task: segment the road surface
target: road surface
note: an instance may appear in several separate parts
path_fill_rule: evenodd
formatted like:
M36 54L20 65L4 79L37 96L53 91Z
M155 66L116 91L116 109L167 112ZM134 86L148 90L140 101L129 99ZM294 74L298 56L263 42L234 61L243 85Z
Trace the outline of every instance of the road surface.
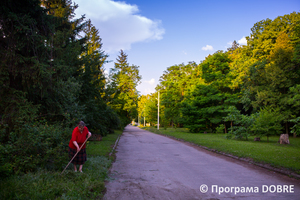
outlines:
M165 200L186 199L256 199L300 199L300 181L241 161L204 150L198 147L191 146L184 143L131 126L127 126L124 131L119 141L116 156L116 160L112 167L109 180L106 185L107 189L104 199L108 200L113 199L131 200L150 199L161 199Z

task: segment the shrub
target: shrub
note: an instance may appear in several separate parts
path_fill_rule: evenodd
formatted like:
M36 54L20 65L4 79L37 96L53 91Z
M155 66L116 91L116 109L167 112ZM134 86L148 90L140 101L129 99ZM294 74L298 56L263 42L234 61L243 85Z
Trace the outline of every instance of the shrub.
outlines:
M289 120L290 122L294 123L294 125L291 129L291 134L292 132L294 136L295 138L295 136L300 134L300 117L297 117L297 118Z
M67 151L68 143L72 133L72 129L64 127L60 125L34 124L24 124L21 128L17 129L9 134L9 140L7 143L0 145L0 169L5 175L9 175L12 170L16 173L35 171L40 167L42 167L51 170L61 169L63 165L67 159Z
M266 136L267 136L267 140L269 141L269 136L279 134L283 127L282 128L281 123L284 119L284 116L280 113L279 108L273 109L275 108L266 107L262 109L259 111L258 116L255 120L251 129L251 130L255 132L255 134L261 136L259 137Z
M227 117L225 117L224 121L231 121L231 127L229 128L229 132L226 137L226 138L231 139L233 135L235 139L241 139L246 138L244 139L248 140L248 138L251 134L251 128L257 115L258 114L254 114L250 115L251 116L241 114L239 110L236 109L236 107L232 106L230 108L229 106L228 112L229 112Z
M225 128L224 124L220 124L216 129L216 133L224 133Z

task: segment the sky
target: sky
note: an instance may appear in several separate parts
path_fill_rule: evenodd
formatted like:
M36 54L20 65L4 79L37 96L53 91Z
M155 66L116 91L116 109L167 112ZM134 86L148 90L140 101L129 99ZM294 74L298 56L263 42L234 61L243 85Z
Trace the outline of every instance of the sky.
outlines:
M210 54L212 54L219 50L225 51L232 43L235 39L241 46L246 44L245 36L250 36L251 29L255 23L268 18L272 20L279 16L300 11L300 0L254 0L250 1L238 0L136 0L114 1L112 0L72 0L79 6L75 13L78 18L85 13L86 19L91 19L92 24L99 30L103 45L103 49L108 56L108 62L104 67L108 73L114 65L121 49L128 55L128 64L139 66L139 71L142 78L141 82L137 88L141 95L149 94L155 92L155 88L159 82L160 77L168 67L193 61L198 64L202 61Z

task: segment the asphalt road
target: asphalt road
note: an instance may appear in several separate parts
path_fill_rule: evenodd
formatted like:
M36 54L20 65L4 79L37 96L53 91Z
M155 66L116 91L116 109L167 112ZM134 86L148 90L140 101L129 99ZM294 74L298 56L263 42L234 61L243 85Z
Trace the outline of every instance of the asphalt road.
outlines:
M184 143L131 126L127 126L119 141L116 156L116 160L111 169L110 179L106 185L107 191L104 199L138 200L143 199L205 199L272 199L300 199L300 181L241 161L204 150L200 148L188 145Z

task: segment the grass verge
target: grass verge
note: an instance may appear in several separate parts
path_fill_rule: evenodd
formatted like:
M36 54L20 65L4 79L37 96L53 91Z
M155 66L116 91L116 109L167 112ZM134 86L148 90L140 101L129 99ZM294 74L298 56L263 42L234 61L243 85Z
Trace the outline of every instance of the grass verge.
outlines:
M290 137L290 145L280 145L277 141L279 140L279 136L275 136L269 137L269 142L267 142L267 138L261 138L260 142L253 141L255 136L249 138L249 140L240 140L226 139L224 134L211 134L193 133L189 133L187 129L181 128L174 129L170 128L157 130L156 128L152 127L146 127L142 129L144 129L156 133L171 136L176 138L212 149L242 158L248 158L254 162L269 165L281 169L285 169L295 173L300 174L300 137L296 138Z
M77 172L73 172L72 167L73 169L72 163L62 176L61 171L57 172L46 171L42 169L34 173L29 173L22 175L15 175L0 181L0 199L98 199L103 197L105 190L105 186L104 181L107 177L108 170L114 158L108 156L110 152L111 152L116 140L122 133L122 131L115 131L115 133L107 135L102 141L92 141L87 144L87 151L88 159L83 168L84 173ZM69 162L66 159L66 164Z

